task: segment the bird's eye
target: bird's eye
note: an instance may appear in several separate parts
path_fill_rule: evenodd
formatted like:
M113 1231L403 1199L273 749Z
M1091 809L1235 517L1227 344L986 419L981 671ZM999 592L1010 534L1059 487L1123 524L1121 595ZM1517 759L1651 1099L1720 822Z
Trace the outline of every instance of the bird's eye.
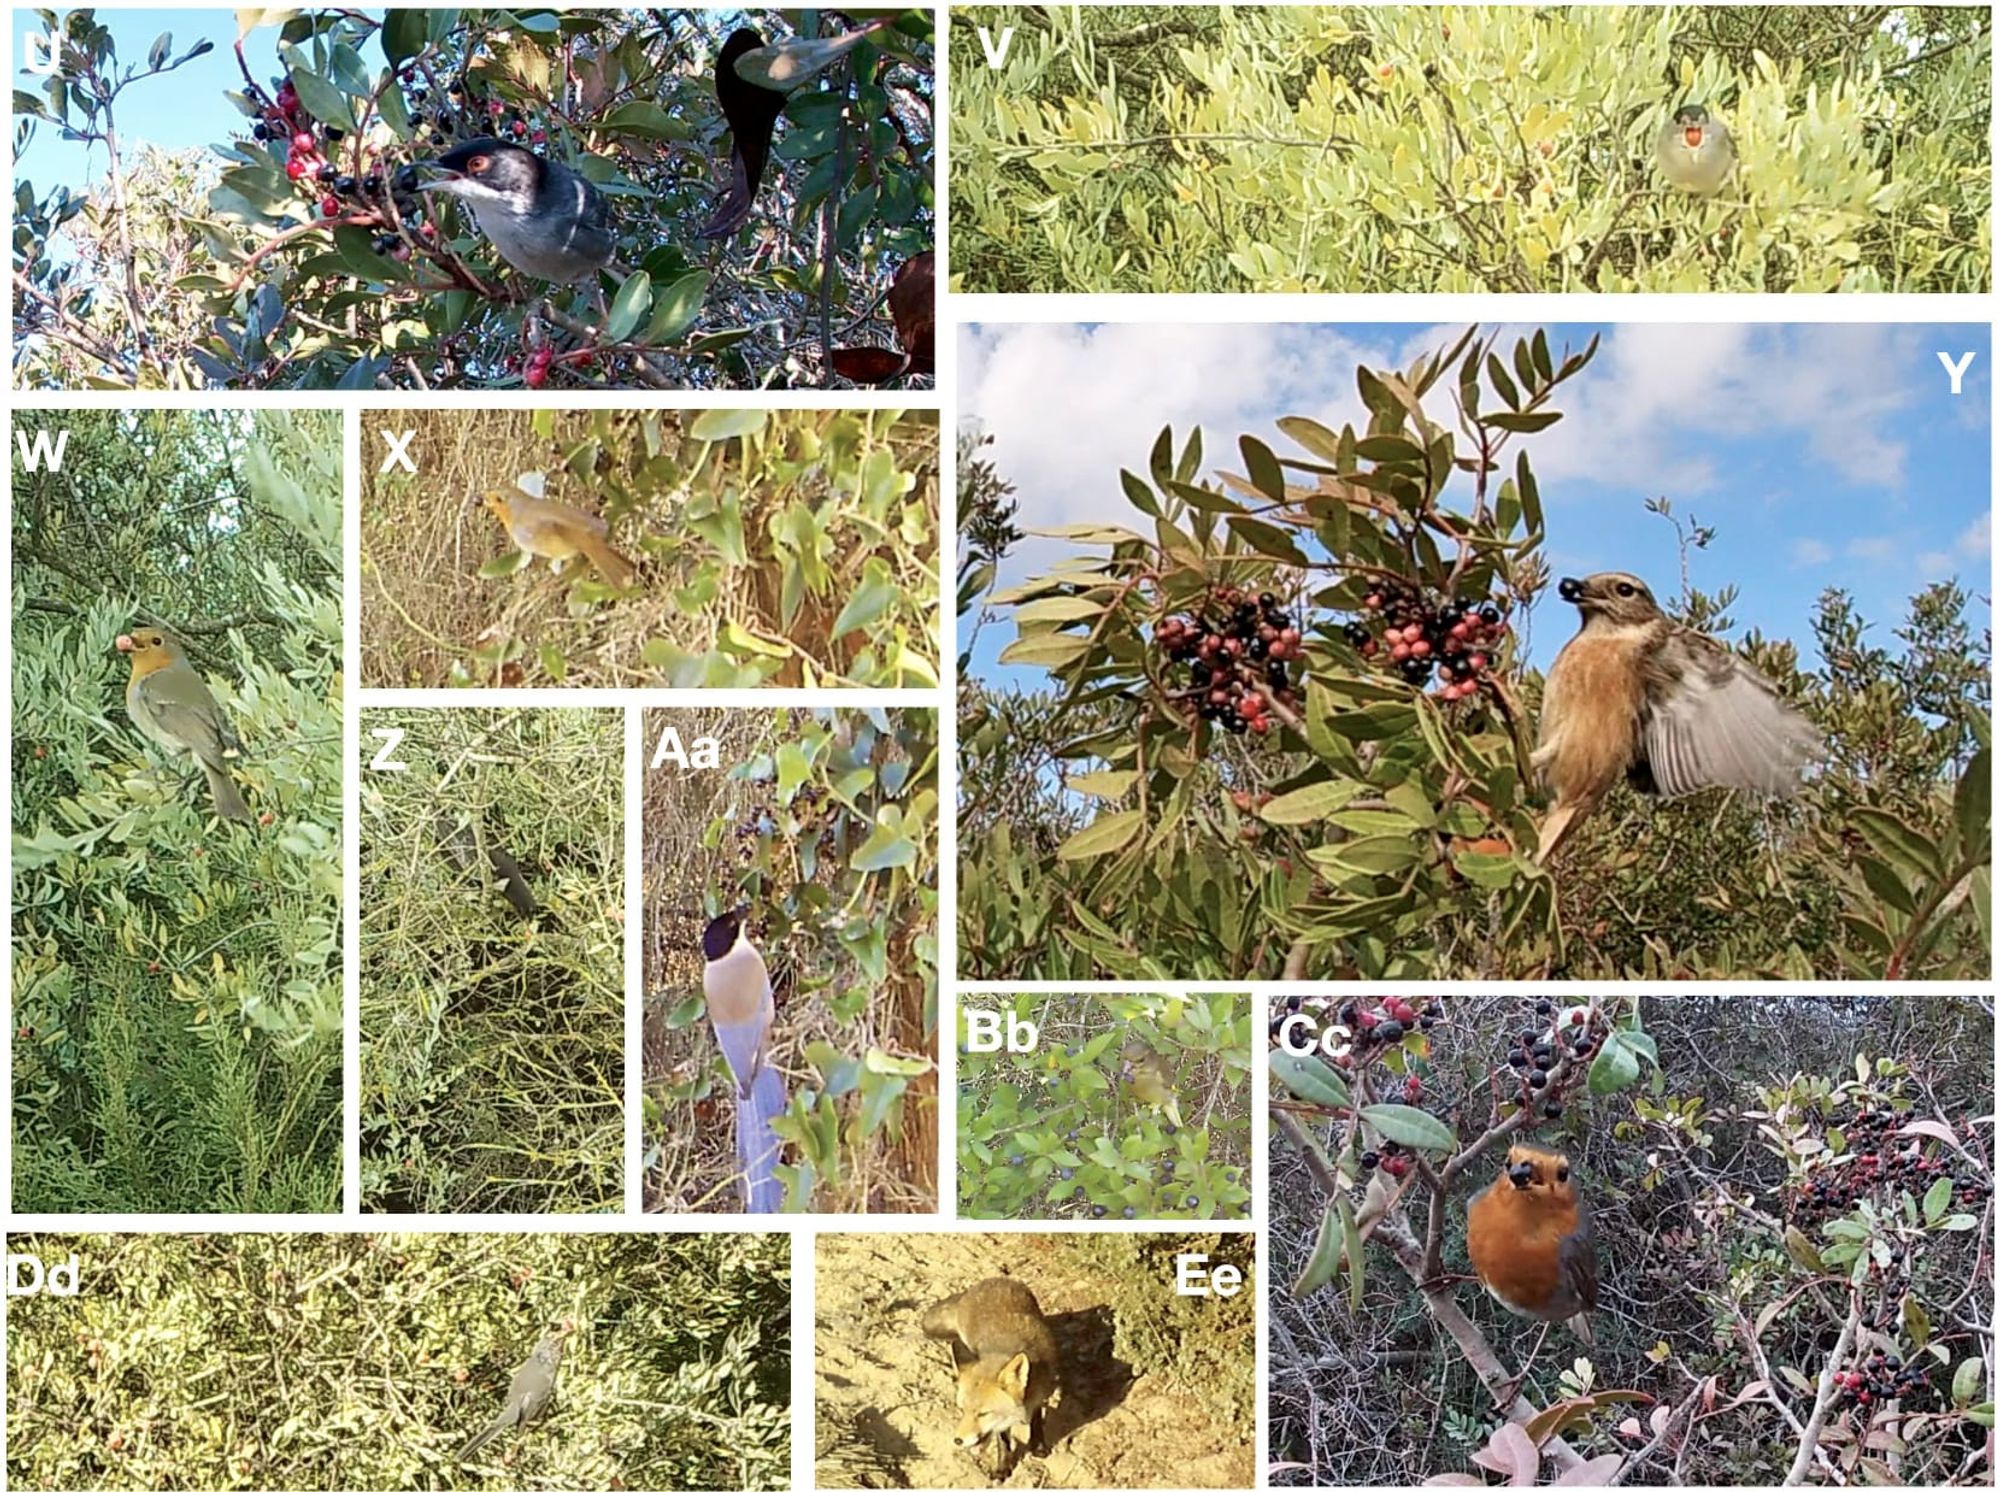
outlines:
M485 174L490 167L491 157L484 155L473 157L468 164L467 170L469 174Z
M1621 597L1628 598L1633 596L1636 592L1635 587L1628 583L1620 583L1616 586L1617 594Z
M1556 1178L1558 1182L1566 1182L1569 1178L1569 1170L1566 1165L1558 1168L1556 1174Z

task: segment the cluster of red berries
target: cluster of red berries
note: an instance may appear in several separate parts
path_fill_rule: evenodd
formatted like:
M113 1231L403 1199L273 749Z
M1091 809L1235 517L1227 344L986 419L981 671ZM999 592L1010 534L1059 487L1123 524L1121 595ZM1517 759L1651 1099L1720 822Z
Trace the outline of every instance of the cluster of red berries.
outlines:
M522 380L529 389L543 387L555 357L554 346L545 343L534 348L529 353L522 370Z
M1522 1104L1531 1107L1540 1102L1542 1117L1552 1120L1561 1118L1564 1111L1561 1100L1562 1082L1551 1090L1552 1070L1565 1055L1580 1062L1590 1057L1598 1047L1597 1024L1601 1017L1579 1006L1559 1014L1552 999L1538 999L1533 1002L1534 1014L1547 1024L1519 1030L1508 1050L1504 1061L1520 1076Z
M1878 1346L1869 1357L1858 1362L1850 1362L1834 1373L1834 1383L1838 1392L1835 1402L1838 1407L1859 1406L1866 1407L1878 1402L1921 1397L1930 1388L1925 1370L1912 1365L1906 1367L1901 1359Z
M1165 618L1156 629L1156 643L1173 663L1187 665L1187 688L1178 696L1192 703L1200 719L1217 722L1233 734L1269 734L1274 724L1273 703L1290 711L1299 703L1291 665L1303 658L1303 641L1294 616L1283 610L1276 596L1268 591L1254 596L1235 587L1215 587L1194 616Z
M335 170L324 153L323 145L337 144L343 137L344 131L327 125L321 134L315 134L316 121L300 102L295 86L288 77L277 81L275 96L266 96L258 89L260 116L251 133L259 142L284 143L289 147L285 173L290 181L314 183Z
M1414 1003L1399 996L1384 996L1373 1007L1354 1000L1344 1001L1338 1013L1340 1022L1352 1035L1352 1051L1358 1056L1375 1049L1394 1045L1412 1030L1430 1031L1443 1017L1427 1007L1429 1002Z
M1439 684L1438 698L1450 702L1476 694L1491 664L1491 653L1507 631L1507 623L1499 608L1490 603L1449 600L1435 605L1420 589L1399 581L1383 580L1364 596L1362 604L1370 619L1347 624L1346 638L1363 659L1384 659L1408 683L1420 689L1431 682L1434 674Z
M1927 1189L1940 1175L1951 1178L1955 1200L1962 1206L1978 1206L1992 1196L1991 1183L1976 1175L1961 1176L1949 1160L1938 1154L1926 1154L1920 1140L1903 1141L1893 1132L1902 1122L1885 1095L1875 1094L1868 1101L1872 1106L1858 1110L1843 1127L1847 1143L1845 1157L1824 1152L1809 1162L1792 1191L1793 1211L1804 1221L1848 1211L1855 1202L1879 1186L1908 1183L1918 1190Z

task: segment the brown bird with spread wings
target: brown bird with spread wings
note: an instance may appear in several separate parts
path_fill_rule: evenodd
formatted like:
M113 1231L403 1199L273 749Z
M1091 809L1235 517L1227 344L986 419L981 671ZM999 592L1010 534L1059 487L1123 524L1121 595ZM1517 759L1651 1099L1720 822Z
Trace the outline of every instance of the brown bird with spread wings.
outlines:
M1573 829L1594 811L1623 775L1640 791L1672 799L1712 786L1732 787L1771 797L1790 797L1822 746L1816 730L1780 697L1774 685L1724 645L1669 620L1639 578L1618 571L1559 581L1558 594L1581 611L1582 627L1557 657L1545 685L1538 746L1531 760L1554 799L1540 834L1537 862L1546 862Z

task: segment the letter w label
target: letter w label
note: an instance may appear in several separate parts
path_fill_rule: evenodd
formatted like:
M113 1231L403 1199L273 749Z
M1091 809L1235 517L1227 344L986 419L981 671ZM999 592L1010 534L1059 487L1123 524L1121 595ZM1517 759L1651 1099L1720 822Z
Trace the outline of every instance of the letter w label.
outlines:
M31 472L40 471L45 464L51 472L60 472L69 434L67 428L55 433L52 442L50 430L34 431L31 442L28 431L15 431L20 460L24 467Z

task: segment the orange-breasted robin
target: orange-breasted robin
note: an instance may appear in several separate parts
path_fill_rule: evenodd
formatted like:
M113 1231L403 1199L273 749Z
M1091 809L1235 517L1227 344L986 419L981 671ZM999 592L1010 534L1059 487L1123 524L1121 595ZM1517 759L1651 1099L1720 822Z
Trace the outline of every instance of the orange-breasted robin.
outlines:
M1517 1144L1508 1151L1504 1173L1470 1201L1467 1210L1467 1250L1475 1272L1488 1292L1510 1311L1546 1322L1564 1321L1587 1344L1594 1342L1588 1317L1597 1305L1597 1269L1589 1214L1566 1155Z
M240 741L202 679L188 662L177 640L161 629L149 628L118 636L115 646L129 656L131 670L126 690L127 715L144 735L173 754L192 754L203 771L218 818L249 824L253 818L237 787L227 774L226 761L241 754Z
M1558 593L1581 612L1581 628L1559 654L1546 679L1538 745L1532 760L1554 800L1540 833L1536 860L1545 863L1571 831L1596 809L1623 775L1640 791L1671 799L1712 786L1732 787L1771 797L1789 797L1822 747L1817 731L1781 697L1772 683L1723 644L1668 619L1641 580L1627 573L1608 572L1559 582Z
M635 566L606 542L607 521L571 505L532 494L518 485L507 490L489 489L484 496L485 504L499 519L516 547L530 555L563 563L580 555L589 561L606 583L621 590L634 583ZM534 478L538 487L541 474L528 473L522 479Z

